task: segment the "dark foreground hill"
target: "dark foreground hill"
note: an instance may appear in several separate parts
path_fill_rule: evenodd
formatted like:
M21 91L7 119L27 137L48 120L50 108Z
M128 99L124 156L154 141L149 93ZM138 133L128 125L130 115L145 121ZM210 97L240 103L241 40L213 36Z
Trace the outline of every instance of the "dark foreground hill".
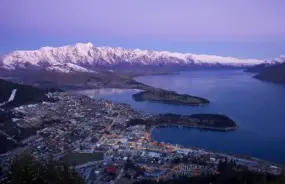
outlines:
M48 97L45 95L45 91L31 86L19 84L4 80L0 79L0 105L7 107L7 106L12 107L18 106L26 104L43 102L44 101L48 101ZM13 100L11 100L11 96L14 89L15 95ZM9 97L10 101L8 103Z

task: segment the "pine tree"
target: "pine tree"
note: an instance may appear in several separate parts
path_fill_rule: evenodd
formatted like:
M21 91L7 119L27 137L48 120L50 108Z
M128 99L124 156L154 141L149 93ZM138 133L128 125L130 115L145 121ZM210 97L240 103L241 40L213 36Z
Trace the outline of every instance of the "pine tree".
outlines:
M59 162L53 161L51 158L46 161L40 161L36 160L29 154L26 153L17 157L13 160L9 169L7 183L16 184L39 184L37 183L46 184L83 184L84 180L73 170L66 165Z

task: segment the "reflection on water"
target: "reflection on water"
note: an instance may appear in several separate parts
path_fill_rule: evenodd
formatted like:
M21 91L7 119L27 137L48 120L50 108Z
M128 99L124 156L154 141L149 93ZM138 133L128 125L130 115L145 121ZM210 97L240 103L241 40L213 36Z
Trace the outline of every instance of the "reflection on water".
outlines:
M104 96L120 94L125 93L130 93L128 92L134 93L138 92L141 90L133 89L117 89L109 88L106 88L102 89L94 89L86 90L74 91L74 93L76 93L88 96L92 98L96 98Z

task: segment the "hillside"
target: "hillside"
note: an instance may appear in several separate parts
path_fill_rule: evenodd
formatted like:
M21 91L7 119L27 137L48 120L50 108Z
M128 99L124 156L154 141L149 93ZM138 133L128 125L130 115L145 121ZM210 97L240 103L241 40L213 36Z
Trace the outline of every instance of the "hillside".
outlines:
M267 60L266 59L263 63L252 66L245 70L245 72L248 72L257 73L261 72L270 67L276 65L281 64L285 62L285 56L283 55L281 55L277 57L272 59Z
M48 97L46 96L44 91L42 90L31 86L23 85L0 79L0 106L4 107L8 106L11 107L18 106L26 104L34 103L38 103L44 101L48 101Z
M65 90L88 89L109 88L132 89L140 89L147 90L153 87L151 87L146 85L138 82L133 79L133 77L139 74L134 75L133 73L124 73L108 72L88 73L84 73L80 72L76 73L65 73L45 71L38 72L26 72L21 73L17 72L13 74L13 78L11 78L14 82L29 85L38 88L46 90L47 89L57 89L58 92L60 89ZM144 73L150 75L153 73Z
M262 80L267 81L278 83L285 83L285 63L280 63L282 64L277 64L266 68L256 75L255 78Z
M257 73L261 72L268 67L269 67L269 66L263 63L264 64L259 64L251 67L245 70L245 72Z

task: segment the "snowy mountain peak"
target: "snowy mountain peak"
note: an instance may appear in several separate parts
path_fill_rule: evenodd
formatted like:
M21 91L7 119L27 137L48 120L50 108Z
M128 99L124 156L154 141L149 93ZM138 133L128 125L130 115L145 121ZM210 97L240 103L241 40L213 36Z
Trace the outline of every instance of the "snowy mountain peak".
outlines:
M73 46L73 47L79 50L85 51L84 50L86 51L89 50L93 48L93 44L91 43L78 43Z
M268 65L283 63L285 62L285 55L280 55L280 56L273 59L267 60L263 63L268 64L270 64Z
M26 51L15 51L3 57L1 62L0 60L0 67L10 70L23 69L43 69L64 72L74 72L78 71L85 72L91 72L101 67L109 69L118 66L155 66L176 65L188 67L199 66L229 66L233 67L250 66L262 63L262 60L252 59L242 59L230 57L226 57L211 55L200 55L188 53L183 53L164 51L158 51L135 49L133 50L119 47L115 48L111 47L97 47L90 43L76 43L78 44L59 47L43 47L38 50Z

